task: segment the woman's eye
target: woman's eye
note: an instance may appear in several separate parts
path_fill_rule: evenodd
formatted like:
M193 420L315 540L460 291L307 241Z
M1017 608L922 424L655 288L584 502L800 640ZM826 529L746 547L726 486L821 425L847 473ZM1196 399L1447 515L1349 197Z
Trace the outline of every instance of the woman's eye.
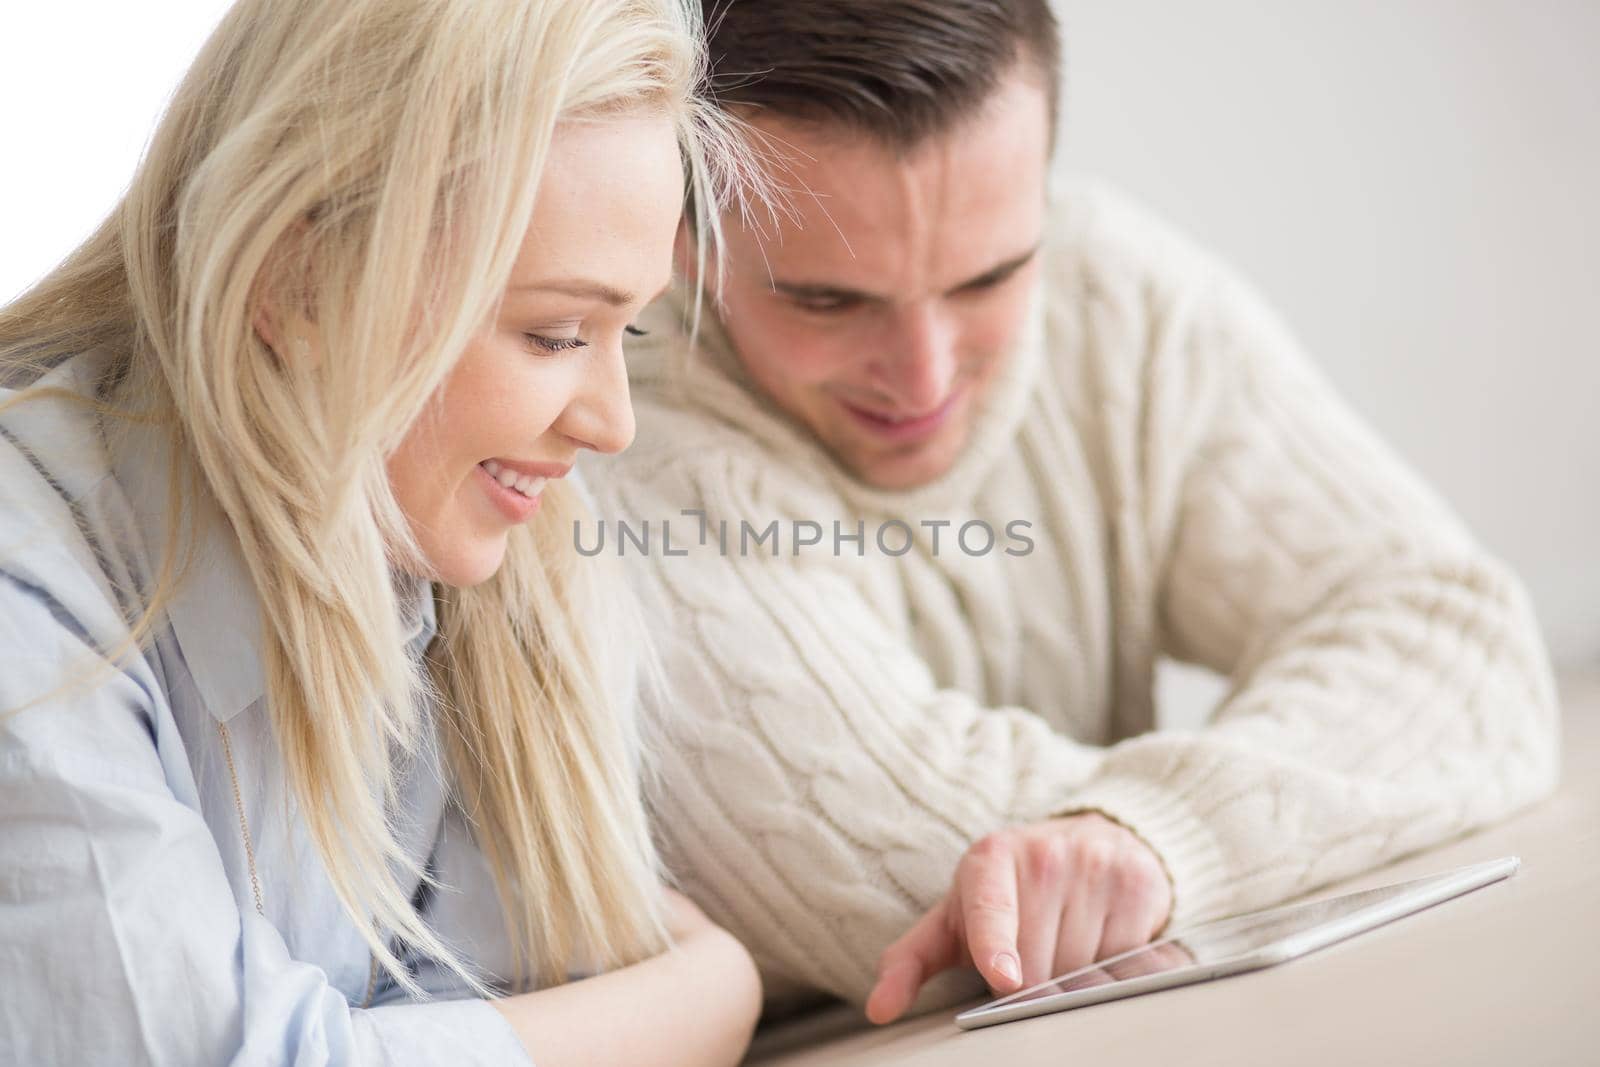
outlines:
M648 336L648 332L632 325L625 326L625 333L630 336L637 337L641 337Z
M563 352L587 347L589 343L577 337L565 338L555 338L529 333L524 336L531 343L550 352Z

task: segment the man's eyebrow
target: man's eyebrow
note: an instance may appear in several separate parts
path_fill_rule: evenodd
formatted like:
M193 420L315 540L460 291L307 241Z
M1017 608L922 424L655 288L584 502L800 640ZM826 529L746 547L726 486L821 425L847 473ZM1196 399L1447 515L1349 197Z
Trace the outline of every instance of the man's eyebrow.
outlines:
M773 280L772 285L775 291L796 300L822 302L884 302L887 298L882 295L861 290L816 283L798 283ZM1040 246L1035 246L953 286L946 291L946 295L999 282L1023 267L1037 255Z
M595 281L583 279L561 279L529 282L510 286L508 292L520 292L535 291L552 292L587 299L596 299L616 307L628 306L637 302L636 294Z
M774 280L772 284L774 291L796 300L820 302L870 302L883 300L881 296L863 291L823 284L803 283L792 283Z
M981 287L999 282L1023 267L1035 257L1040 249L1037 244L1024 252L1000 263L986 271L955 286L949 292L953 293L968 289Z

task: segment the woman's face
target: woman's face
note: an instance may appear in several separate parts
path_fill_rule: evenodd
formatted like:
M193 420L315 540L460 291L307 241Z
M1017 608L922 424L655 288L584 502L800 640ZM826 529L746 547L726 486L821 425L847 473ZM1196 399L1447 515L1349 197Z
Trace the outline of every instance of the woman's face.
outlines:
M667 116L642 116L562 124L553 140L530 225L497 314L475 337L387 464L391 485L435 580L466 587L491 578L502 562L509 530L535 515L547 480L567 475L580 449L617 453L631 442L634 426L623 359L623 339L632 319L669 281L673 239L682 204L682 170L674 125Z

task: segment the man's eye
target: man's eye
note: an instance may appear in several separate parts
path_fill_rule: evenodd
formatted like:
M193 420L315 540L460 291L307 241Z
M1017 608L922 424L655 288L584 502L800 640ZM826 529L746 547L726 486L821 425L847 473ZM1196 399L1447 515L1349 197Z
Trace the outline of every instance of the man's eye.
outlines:
M793 302L804 311L820 313L836 313L850 310L860 305L860 300L850 297L830 297L826 298L799 298Z
M982 293L997 289L1019 275L1020 268L1012 268L999 273L980 278L967 283L955 291L955 295L966 295Z
M550 352L563 352L587 347L589 342L576 337L566 338L555 338L529 333L524 335L531 344Z

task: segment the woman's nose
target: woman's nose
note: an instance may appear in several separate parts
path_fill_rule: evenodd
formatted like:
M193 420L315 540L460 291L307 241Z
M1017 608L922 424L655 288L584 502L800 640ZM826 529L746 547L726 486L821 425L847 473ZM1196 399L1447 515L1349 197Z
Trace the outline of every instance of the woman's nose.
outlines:
M563 415L560 431L581 446L603 454L615 454L627 448L634 439L636 427L630 396L626 368L619 345L612 354L594 361Z

